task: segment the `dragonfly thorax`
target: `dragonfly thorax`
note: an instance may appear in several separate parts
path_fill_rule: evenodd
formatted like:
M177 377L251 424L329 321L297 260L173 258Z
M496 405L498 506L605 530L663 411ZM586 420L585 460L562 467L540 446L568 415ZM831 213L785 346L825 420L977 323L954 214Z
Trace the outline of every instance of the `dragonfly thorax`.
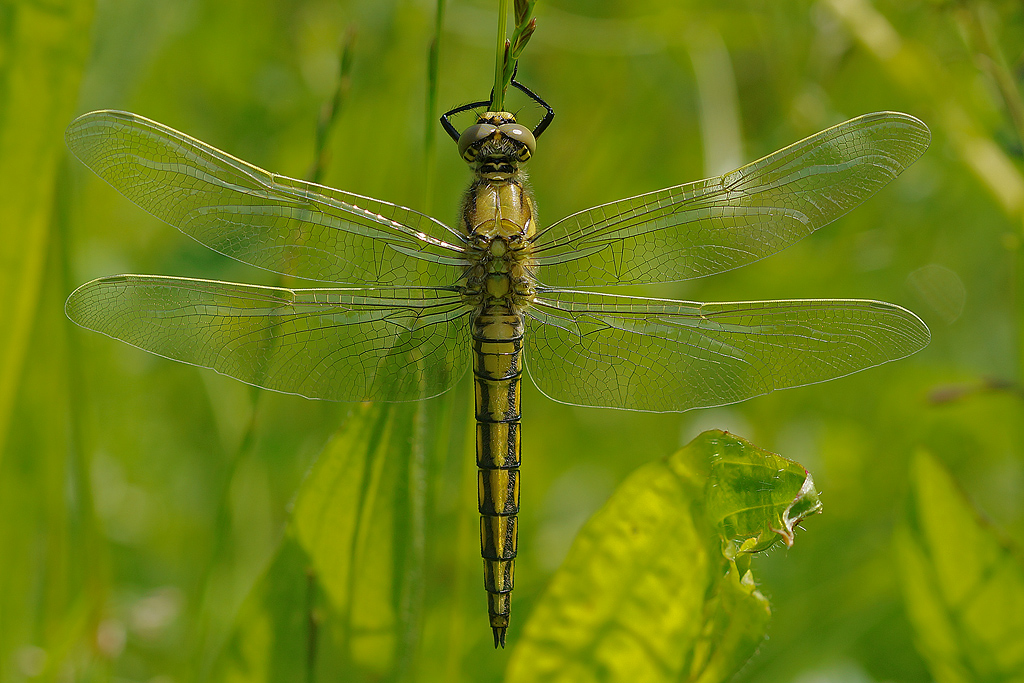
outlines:
M464 295L478 307L497 306L511 310L517 310L531 303L534 293L534 280L530 271L530 251L519 234L509 237L476 234L473 241L474 264L469 270Z
M482 310L495 306L510 311L518 310L532 302L534 291L532 239L536 234L535 208L530 190L515 158L493 151L523 145L504 132L512 118L512 114L502 113L477 126L490 126L490 132L484 129L484 138L471 143L467 149L476 154L477 173L464 198L461 213L461 227L467 238L468 254L472 266L468 270L464 296ZM463 138L473 130L468 129Z

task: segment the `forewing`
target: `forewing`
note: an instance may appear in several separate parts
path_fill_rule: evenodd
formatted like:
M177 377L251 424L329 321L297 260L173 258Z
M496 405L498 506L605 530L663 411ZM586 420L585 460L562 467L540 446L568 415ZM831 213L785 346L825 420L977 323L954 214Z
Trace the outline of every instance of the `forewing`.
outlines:
M256 386L309 398L345 401L403 401L430 397L449 389L468 366L468 312L457 293L431 288L383 289L286 289L182 278L134 275L122 275L98 279L80 286L65 304L68 316L79 325L168 358L211 369Z
M570 404L663 412L729 404L781 389L825 381L910 355L927 345L930 335L927 326L911 312L893 304L863 300L793 300L704 304L561 290L543 293L528 311L525 360L528 371L540 390L554 400Z
M76 119L66 131L66 142L73 153L86 165L134 203L215 251L270 271L319 281L351 284L444 285L454 283L462 271L462 243L458 235L434 219L405 207L270 173L165 126L128 112L96 111Z
M632 197L572 214L540 233L534 241L540 282L553 287L581 287L678 281L730 270L777 252L850 211L896 177L923 153L930 142L930 131L921 121L903 113L884 112L864 115L835 126L723 176Z

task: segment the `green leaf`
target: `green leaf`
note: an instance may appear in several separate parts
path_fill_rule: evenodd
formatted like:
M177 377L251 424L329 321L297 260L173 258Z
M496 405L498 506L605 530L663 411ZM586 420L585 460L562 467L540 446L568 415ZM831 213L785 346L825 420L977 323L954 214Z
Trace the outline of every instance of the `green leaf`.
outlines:
M400 633L401 583L411 531L405 520L409 446L412 442L415 405L390 406L379 404L360 407L347 426L325 448L299 493L292 516L296 537L311 559L311 565L334 610L342 616L345 645L357 662L381 674L394 666Z
M821 504L811 476L803 466L773 453L756 448L744 440L727 436L718 439L707 432L701 438L706 438L711 452L706 490L706 515L727 543L726 550L732 557L737 552L759 552L781 541L791 548L794 538L794 528L802 519L821 510Z
M364 404L358 407L324 449L302 484L295 501L290 528L273 564L250 596L239 617L233 643L227 651L229 680L265 681L292 680L278 676L278 661L298 662L309 680L326 680L343 672L349 680L373 680L393 673L402 666L416 620L412 615L416 576L422 571L422 538L416 538L411 520L414 493L409 481L417 413L424 404Z
M911 502L907 521L897 534L896 545L906 607L916 635L917 646L938 683L1008 683L1024 681L1024 563L1018 550L999 536L964 496L949 473L928 453L919 453L913 461Z
M453 395L423 402L399 404L364 404L356 407L319 456L300 487L293 506L291 524L272 565L247 598L228 648L222 651L215 680L263 681L395 681L416 680L417 647L424 614L426 549L440 526L428 499L427 484L449 452L463 456L458 437L466 430L461 419L468 396ZM281 661L297 666L289 676L281 676Z
M506 681L592 681L617 680L717 682L729 679L752 654L763 638L770 613L766 599L756 589L750 571L742 571L722 552L747 538L758 540L743 550L766 547L780 538L792 540L792 527L802 515L821 508L804 468L722 431L705 432L666 461L648 465L633 473L584 527L524 629L524 634L513 654Z

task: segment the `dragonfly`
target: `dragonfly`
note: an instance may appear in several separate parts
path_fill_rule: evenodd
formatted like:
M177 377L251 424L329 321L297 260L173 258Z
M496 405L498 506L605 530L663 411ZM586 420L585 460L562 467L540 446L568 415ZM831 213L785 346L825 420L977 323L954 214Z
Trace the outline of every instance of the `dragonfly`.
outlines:
M512 84L544 109L543 119L532 130L507 111L491 111L487 100L448 110L440 120L474 175L454 227L407 207L265 171L176 130L132 113L107 110L84 114L69 125L65 140L75 156L129 200L212 250L256 267L323 285L309 288L271 287L192 278L131 274L103 277L81 285L66 301L66 314L77 324L161 356L210 369L256 386L312 399L397 402L427 399L451 389L471 366L474 382L481 550L494 648L505 646L517 549L521 451L521 381L525 370L546 397L571 405L664 412L730 404L780 389L825 381L913 354L929 343L930 331L915 314L897 305L872 300L820 299L710 303L639 297L603 291L614 286L684 281L731 270L772 255L848 212L898 176L927 149L931 132L917 117L895 112L872 113L846 121L729 173L588 208L541 227L523 170L555 113L540 97L513 79ZM451 117L472 110L476 122L459 132Z

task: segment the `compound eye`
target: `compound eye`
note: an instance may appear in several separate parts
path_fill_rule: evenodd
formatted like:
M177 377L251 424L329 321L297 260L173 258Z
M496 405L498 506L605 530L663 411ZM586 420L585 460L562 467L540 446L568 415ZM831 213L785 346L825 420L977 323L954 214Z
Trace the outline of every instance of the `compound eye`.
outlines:
M494 125L483 123L478 123L467 128L460 136L458 143L459 154L467 161L472 162L476 155L476 150L471 146L492 135L497 129Z
M500 126L499 129L504 135L524 145L519 152L519 161L525 161L531 157L535 151L536 147L536 141L534 135L529 129L522 125L517 123L507 123Z

